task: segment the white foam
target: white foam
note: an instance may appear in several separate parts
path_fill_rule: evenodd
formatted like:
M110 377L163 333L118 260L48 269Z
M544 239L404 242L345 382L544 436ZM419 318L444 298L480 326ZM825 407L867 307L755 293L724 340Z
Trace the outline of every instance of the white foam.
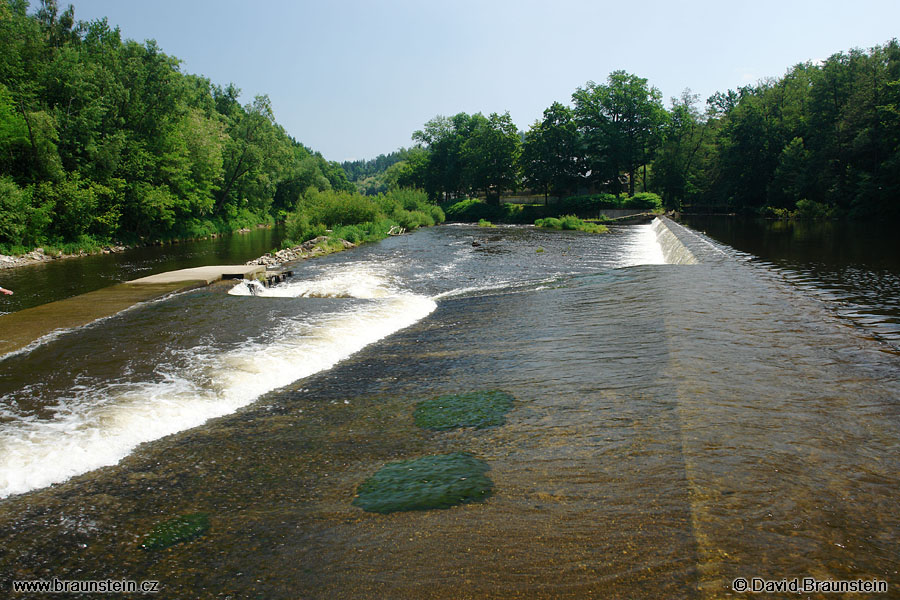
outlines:
M113 465L129 454L139 444L200 425L209 419L226 415L252 402L261 395L331 367L370 344L419 321L437 308L434 301L423 296L396 292L377 274L350 269L309 282L283 286L291 292L265 290L294 297L306 295L344 295L374 299L362 306L323 315L313 321L285 323L276 342L250 344L240 349L218 354L200 352L192 358L191 372L166 373L164 381L110 385L102 389L85 389L58 402L53 419L23 418L5 423L0 434L0 498L40 488L103 466Z
M396 293L388 282L386 273L377 271L374 266L350 265L311 280L293 280L271 288L266 288L257 282L243 281L228 292L232 295L289 298L310 297L335 298L354 298L367 299L386 298Z

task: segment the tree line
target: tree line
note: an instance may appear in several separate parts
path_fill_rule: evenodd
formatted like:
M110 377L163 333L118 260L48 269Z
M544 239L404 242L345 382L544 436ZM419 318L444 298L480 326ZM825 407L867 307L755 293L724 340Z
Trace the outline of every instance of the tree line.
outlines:
M555 101L526 132L518 132L508 114L436 116L412 136L417 146L407 151L407 159L391 164L394 184L424 188L434 201L479 195L496 204L502 193L525 189L561 199L579 194L604 193L633 195L639 191L658 192L669 208L785 216L867 216L900 212L900 47L894 39L882 47L838 53L821 62L797 64L780 79L769 78L749 86L714 94L702 107L699 97L687 90L666 109L659 91L645 79L621 70L611 73L603 84L590 81L572 94L570 106Z
M292 139L275 120L269 98L263 95L242 106L236 86L218 86L205 78L181 72L178 59L164 54L153 40L142 43L122 39L119 29L110 27L106 20L76 21L72 6L61 12L55 0L42 0L32 15L27 0L0 0L0 250L7 253L44 244L90 246L115 240L130 241L200 236L284 218L306 190L353 190L340 166Z
M65 248L144 240L194 237L287 218L310 193L357 191L374 195L400 188L420 188L433 202L479 195L496 204L504 193L524 189L561 199L602 192L616 196L658 192L668 207L785 216L868 216L900 213L900 45L894 40L866 51L856 49L792 67L783 77L713 95L704 104L688 91L665 107L659 91L638 75L616 70L602 83L589 82L574 91L568 104L554 102L526 132L519 131L507 113L438 115L413 134L414 146L366 162L332 163L288 135L275 120L270 100L264 95L242 105L238 88L182 72L177 58L166 55L155 43L126 40L104 19L77 22L71 6L61 12L55 0L42 0L31 15L28 0L0 0L0 252L11 253L49 244Z

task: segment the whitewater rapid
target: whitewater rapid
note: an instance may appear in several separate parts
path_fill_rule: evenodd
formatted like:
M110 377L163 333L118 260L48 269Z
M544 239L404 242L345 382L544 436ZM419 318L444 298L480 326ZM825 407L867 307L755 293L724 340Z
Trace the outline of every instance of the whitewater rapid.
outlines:
M177 368L161 366L161 378L147 382L109 383L74 388L52 408L53 416L48 419L4 409L0 441L0 498L51 485L103 466L115 465L140 444L201 425L208 420L232 413L271 391L330 368L369 345L419 321L437 308L434 299L400 290L381 269L364 265L350 265L307 281L288 282L276 288L259 290L259 301L279 302L289 298L301 303L305 297L366 299L366 303L336 303L334 310L280 323L278 335L268 341L249 341L237 348L220 353L204 345L181 350L191 356ZM242 282L229 292L233 295L251 295L251 282Z

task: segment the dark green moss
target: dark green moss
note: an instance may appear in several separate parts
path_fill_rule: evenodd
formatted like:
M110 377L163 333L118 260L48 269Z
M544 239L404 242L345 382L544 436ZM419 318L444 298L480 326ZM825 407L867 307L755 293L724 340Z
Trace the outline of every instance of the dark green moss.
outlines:
M434 430L445 430L464 427L482 428L502 425L505 421L504 415L512 408L514 398L510 394L495 390L488 390L456 394L445 395L419 402L414 413L415 423L421 427Z
M194 514L181 515L158 524L153 529L146 537L140 548L147 550L161 550L182 542L193 540L206 532L210 528L208 515L201 513L192 513Z
M388 464L360 485L357 491L358 495L353 504L367 511L381 513L448 508L460 504L484 500L490 495L493 484L486 474L490 467L484 462L467 453L459 453L431 456Z

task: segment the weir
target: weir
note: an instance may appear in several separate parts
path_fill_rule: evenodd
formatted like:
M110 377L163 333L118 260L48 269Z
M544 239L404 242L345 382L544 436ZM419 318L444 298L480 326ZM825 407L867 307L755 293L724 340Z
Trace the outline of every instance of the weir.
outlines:
M697 243L685 229L667 217L659 216L651 223L667 264L695 264L699 262L695 253L688 244L696 249Z

